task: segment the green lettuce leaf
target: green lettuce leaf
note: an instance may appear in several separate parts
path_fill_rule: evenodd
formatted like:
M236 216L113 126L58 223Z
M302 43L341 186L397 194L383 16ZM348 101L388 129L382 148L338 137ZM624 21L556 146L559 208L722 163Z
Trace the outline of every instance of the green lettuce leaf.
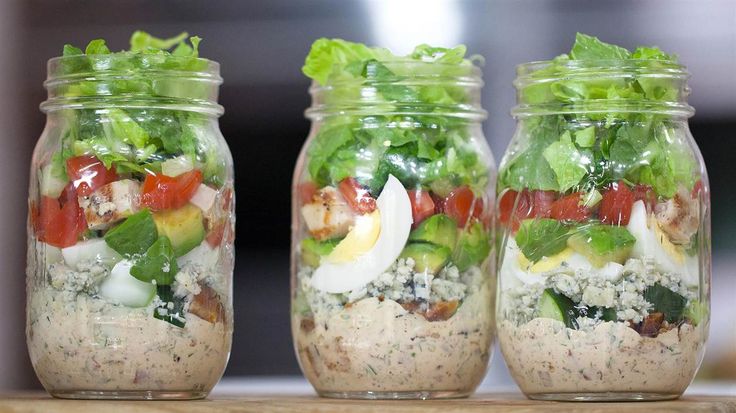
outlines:
M564 192L571 188L575 187L587 173L587 169L585 167L587 158L581 153L572 141L571 135L569 131L565 131L562 135L559 141L555 142L550 145L543 151L543 155L554 172L557 180L559 191Z

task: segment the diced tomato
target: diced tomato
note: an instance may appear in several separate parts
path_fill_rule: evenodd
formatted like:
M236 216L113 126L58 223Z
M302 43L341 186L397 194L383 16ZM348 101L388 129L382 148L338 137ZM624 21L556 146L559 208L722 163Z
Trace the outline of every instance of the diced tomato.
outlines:
M72 182L64 190L59 199L43 196L38 209L38 217L36 221L36 235L38 239L51 245L62 248L74 245L87 228L83 210L79 207L77 195Z
M444 212L444 198L443 198L435 193L434 192L430 192L430 196L435 206L435 210L434 213L437 214L443 214Z
M182 207L187 204L196 191L203 179L202 172L196 169L182 174L175 177L169 177L162 174L155 174L149 173L145 178L142 190L141 200L141 204L153 210L176 209Z
M694 185L691 195L693 199L697 199L699 196L700 192L702 192L704 188L704 186L702 180L698 179Z
M371 196L368 190L358 183L356 179L351 177L349 177L344 179L339 183L338 188L350 207L356 212L362 215L373 212L376 208L376 199Z
M544 191L538 190L530 191L525 189L519 192L512 190L508 190L504 192L499 201L499 219L502 224L508 224L511 220L513 214L512 230L517 230L522 220L535 217L542 218L549 218L551 211L551 207L557 194L553 191Z
M602 195L602 199L600 203L599 216L602 223L612 225L624 226L628 224L630 217L632 208L635 198L634 194L622 180L621 182L611 184L610 188L605 191Z
M428 191L424 191L420 190L411 190L407 191L410 199L412 209L413 225L415 227L424 220L435 214L435 204Z
M89 195L97 189L111 182L117 180L117 174L113 165L108 171L100 160L92 155L83 155L70 158L66 161L67 171L67 175L74 185L79 195L84 196Z
M591 212L588 208L584 207L582 201L584 193L580 192L576 192L563 197L553 202L550 211L550 217L557 220L563 221L574 221L581 222L586 220L591 216Z
M483 199L476 197L470 188L464 186L451 191L445 200L443 209L445 213L456 220L459 227L465 227L470 218L478 218L482 215L484 207Z
M216 248L220 246L224 240L226 243L231 244L234 240L234 232L228 228L228 220L224 219L212 225L210 229L205 238L207 242L211 247Z
M634 202L641 200L643 201L648 211L652 211L657 202L657 197L655 192L652 187L642 184L638 184L633 188Z
M219 247L222 241L224 234L225 227L226 221L221 221L213 226L213 227L206 236L206 240L209 245L214 248Z
M317 192L318 189L316 184L311 181L305 181L297 185L297 194L301 204L302 205L312 202L314 196Z

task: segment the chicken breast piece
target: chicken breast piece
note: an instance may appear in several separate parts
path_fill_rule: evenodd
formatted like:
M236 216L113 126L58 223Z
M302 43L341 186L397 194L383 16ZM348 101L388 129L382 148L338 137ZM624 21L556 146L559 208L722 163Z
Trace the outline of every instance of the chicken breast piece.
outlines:
M689 191L684 187L680 187L677 193L670 199L655 206L655 213L657 222L662 231L668 235L672 243L681 245L688 244L693 236L697 231L699 227L699 206L698 199L692 198Z
M137 211L140 190L139 183L133 180L126 179L117 181L104 185L88 196L79 197L79 205L84 211L85 216L88 228L92 230L99 230L106 229L115 223L131 215Z
M355 214L340 193L333 187L328 186L323 188L314 195L312 202L303 206L301 210L302 215L311 235L316 239L321 241L345 236L354 224L355 220Z

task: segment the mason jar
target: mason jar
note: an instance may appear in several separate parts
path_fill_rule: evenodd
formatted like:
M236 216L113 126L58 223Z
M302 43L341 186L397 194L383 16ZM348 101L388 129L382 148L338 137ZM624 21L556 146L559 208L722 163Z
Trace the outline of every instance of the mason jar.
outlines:
M519 124L501 164L498 184L499 298L497 302L497 323L500 347L513 378L529 398L552 400L658 400L678 398L691 382L701 361L709 326L711 257L709 185L705 166L687 124L694 111L688 104L687 68L668 60L635 60L579 61L558 59L519 65L515 84L519 103L512 112Z
M481 71L468 61L460 65L410 60L384 62L368 61L361 77L314 83L310 90L314 102L306 113L313 125L296 164L293 183L292 248L292 329L296 353L305 376L321 396L348 398L430 398L467 396L478 386L486 370L493 338L494 262L491 243L495 176L494 161L479 124L486 116L480 105ZM441 102L425 96L447 96Z
M125 53L57 57L48 61L48 99L40 106L48 120L33 154L30 177L27 282L27 342L32 364L41 383L53 396L65 398L178 399L204 398L221 377L229 357L233 324L232 297L234 206L232 158L216 120L224 111L217 103L220 64L200 58Z

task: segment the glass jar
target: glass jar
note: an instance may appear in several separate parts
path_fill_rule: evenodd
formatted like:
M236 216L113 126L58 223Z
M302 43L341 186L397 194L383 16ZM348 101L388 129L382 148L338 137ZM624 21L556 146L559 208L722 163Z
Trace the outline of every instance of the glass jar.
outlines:
M229 356L233 326L232 293L234 206L232 157L216 121L224 111L216 102L220 82L219 64L205 59L141 54L116 53L105 55L78 55L51 59L48 64L48 99L40 106L48 121L32 157L29 201L27 288L27 342L32 364L41 383L53 396L65 398L166 399L204 398L222 376Z
M312 84L313 105L306 113L313 125L296 165L293 184L292 247L292 334L302 371L321 396L348 398L430 398L467 396L477 387L486 372L493 336L492 304L494 296L492 237L495 172L494 162L480 125L486 114L480 107L481 71L474 64L452 65L435 62L407 61L382 62L369 61L361 77ZM440 102L419 96L447 96Z
M686 68L671 61L638 60L578 61L559 60L519 65L515 83L519 104L512 112L518 121L517 130L501 163L498 184L499 295L497 311L497 325L501 349L512 376L528 398L552 400L657 400L677 398L691 382L701 361L709 326L711 260L710 249L710 205L707 172L686 120L694 113L686 101L689 92Z

